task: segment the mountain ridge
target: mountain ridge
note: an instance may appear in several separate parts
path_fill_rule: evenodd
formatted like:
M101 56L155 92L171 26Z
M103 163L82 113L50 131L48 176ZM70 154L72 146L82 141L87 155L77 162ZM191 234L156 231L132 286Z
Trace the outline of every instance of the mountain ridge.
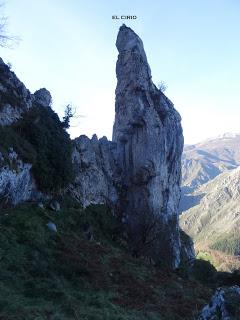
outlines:
M226 133L221 136L216 138L211 138L198 143L197 144L184 146L182 158L182 186L186 192L191 191L212 179L221 173L235 168L240 165L240 134L233 134Z

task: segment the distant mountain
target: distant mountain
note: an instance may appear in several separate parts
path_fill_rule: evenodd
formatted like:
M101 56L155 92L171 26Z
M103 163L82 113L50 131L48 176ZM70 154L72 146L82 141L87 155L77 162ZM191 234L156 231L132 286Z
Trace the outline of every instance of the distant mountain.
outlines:
M228 270L236 268L240 268L240 259L236 256L240 256L240 149L240 134L224 134L215 138L209 139L195 145L189 146L185 146L182 159L182 172L183 176L182 185L182 196L180 204L180 209L183 213L180 217L180 223L183 230L193 238L196 250L205 251L216 257L217 251L218 268L224 270Z
M184 194L192 192L199 186L211 180L221 173L227 171L234 169L240 165L240 134L225 133L223 135L210 139L194 145L185 145L182 157L182 185Z
M220 174L212 180L198 188L191 196L195 201L192 207L181 214L180 219L181 228L194 239L195 247L206 250L210 249L221 251L229 255L236 256L240 256L240 171L240 166L239 168ZM240 267L240 260L237 264L238 268Z

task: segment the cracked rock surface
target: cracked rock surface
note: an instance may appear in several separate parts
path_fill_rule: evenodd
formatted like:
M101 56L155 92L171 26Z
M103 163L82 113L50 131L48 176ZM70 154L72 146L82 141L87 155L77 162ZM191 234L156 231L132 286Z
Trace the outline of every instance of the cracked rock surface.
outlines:
M116 44L119 54L116 69L117 81L115 111L115 121L113 129L113 141L117 146L117 158L121 179L122 191L119 196L120 210L124 215L128 217L129 229L136 247L141 243L142 224L147 222L151 228L151 238L147 250L155 262L163 263L173 268L178 267L180 260L180 248L178 214L178 208L180 196L181 164L181 157L183 146L183 139L180 115L175 109L172 103L152 82L151 73L141 39L129 28L124 25L119 30Z

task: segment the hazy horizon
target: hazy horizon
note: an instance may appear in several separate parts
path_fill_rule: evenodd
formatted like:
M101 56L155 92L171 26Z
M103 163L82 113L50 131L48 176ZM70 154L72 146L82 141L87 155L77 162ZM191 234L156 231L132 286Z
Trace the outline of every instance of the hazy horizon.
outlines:
M69 131L72 138L85 134L90 137L95 133L100 137L104 135L111 139L112 128L114 117L114 93L116 84L115 67L117 56L115 43L119 26L124 23L135 31L143 41L155 84L164 81L168 87L165 93L183 118L182 124L186 144L192 144L228 132L239 132L240 105L240 66L239 62L240 46L238 42L238 31L240 27L238 16L240 5L237 1L210 1L205 0L200 3L194 3L189 0L182 1L174 0L167 3L163 1L134 1L130 4L126 0L116 3L104 1L100 3L95 0L90 3L74 0L50 1L44 0L40 3L24 0L8 0L2 13L10 18L8 28L10 33L21 37L22 41L13 50L1 48L1 57L12 64L12 69L23 83L33 92L44 86L51 92L53 99L53 109L62 117L65 105L72 103L77 109L77 114L82 116ZM111 16L123 14L137 15L137 20L113 20Z

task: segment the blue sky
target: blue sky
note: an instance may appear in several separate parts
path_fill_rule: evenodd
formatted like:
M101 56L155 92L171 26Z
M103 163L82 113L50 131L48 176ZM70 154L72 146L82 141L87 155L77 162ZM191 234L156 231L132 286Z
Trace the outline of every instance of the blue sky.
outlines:
M4 14L9 17L8 31L23 38L21 42L13 50L1 48L0 54L4 61L12 63L12 69L32 92L44 86L51 92L53 99L53 109L62 117L65 104L72 103L77 109L77 114L83 116L76 120L70 131L72 138L84 134L90 136L95 132L100 137L105 135L111 138L112 127L114 116L114 92L116 84L115 69L117 54L115 43L119 26L124 22L134 30L142 38L152 72L154 83L164 81L167 85L166 95L172 100L183 119L182 123L186 143L195 143L206 138L226 132L239 132L240 106L240 43L239 39L240 27L240 0L155 0L121 1L93 0L89 1L65 0L6 0ZM133 21L112 20L112 15L124 15L136 15L137 19Z

